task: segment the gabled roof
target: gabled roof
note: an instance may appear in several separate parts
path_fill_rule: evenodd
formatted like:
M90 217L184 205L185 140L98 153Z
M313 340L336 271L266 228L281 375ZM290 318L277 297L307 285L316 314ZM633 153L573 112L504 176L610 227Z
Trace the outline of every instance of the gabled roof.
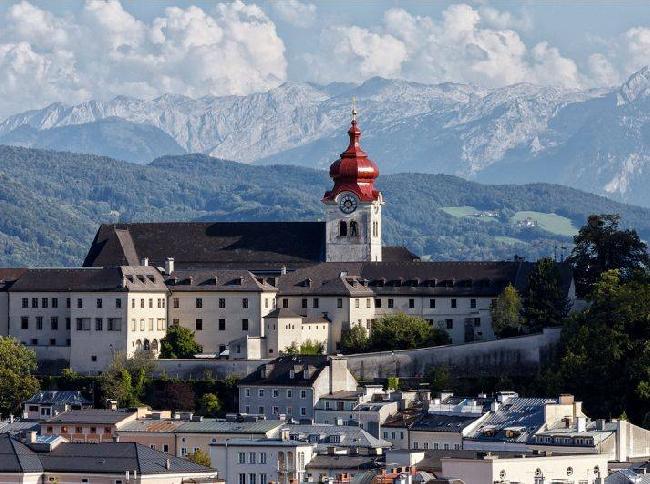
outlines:
M116 424L134 415L137 411L125 410L86 409L81 410L71 410L61 413L46 420L47 423L66 424L86 423L90 424L94 423L99 424Z
M22 275L10 288L9 292L48 291L99 291L166 291L167 289L162 276L156 268L148 266L123 266L119 267L73 268L38 268L26 270Z
M217 269L209 271L203 270L189 270L179 270L166 277L166 282L169 288L176 292L202 292L206 291L233 292L248 292L277 291L277 289L269 284L262 278L258 278L248 271L243 269L238 269L227 270Z
M279 269L281 265L298 266L317 263L325 259L325 222L165 222L161 223L140 223L101 225L84 262L83 266L97 266L135 264L142 258L148 257L154 265L163 266L167 257L174 257L177 268L226 267L253 269L272 265Z
M13 284L17 280L22 276L27 269L25 268L0 268L0 292L7 291Z
M0 473L40 473L44 471L40 461L33 451L23 444L15 439L11 438L9 434L0 434Z
M298 386L303 387L312 386L324 368L328 366L329 358L325 355L310 356L299 355L295 356L282 356L268 363L261 365L254 371L240 381L239 386L251 385ZM306 378L304 372L305 368L309 370ZM265 376L262 372L266 372Z
M372 448L390 448L392 443L382 439L375 437L365 430L357 426L338 425L326 424L288 424L283 427L289 430L290 437L296 439L309 441L313 439L320 451L332 446L343 447Z

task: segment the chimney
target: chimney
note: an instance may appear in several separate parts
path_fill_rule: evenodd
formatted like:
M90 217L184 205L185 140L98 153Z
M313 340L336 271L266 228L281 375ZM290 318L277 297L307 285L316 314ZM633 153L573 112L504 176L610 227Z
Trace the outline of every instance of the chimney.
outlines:
M149 261L148 257L143 257L141 260L141 266L149 266Z
M111 399L107 400L107 405L108 409L115 411L119 410L118 409L118 404L117 400L109 400Z
M167 257L165 263L165 272L168 276L174 272L174 263L175 261L173 257Z
M280 270L280 274L282 275L286 275L287 273L287 268L286 266L282 266Z
M573 405L574 403L574 396L571 394L560 394L559 399L559 404L564 405Z
M338 391L346 390L348 389L347 360L346 358L331 357L329 361L330 381L330 389L329 393L334 393Z
M289 439L289 429L287 428L282 428L280 431L281 440L284 441L288 441Z
M37 432L33 430L28 432L28 442L31 443L35 443L37 440Z
M165 461L165 468L166 470L170 470L171 468L171 461L168 457Z
M586 430L586 418L584 417L577 417L577 431L580 432L585 432Z

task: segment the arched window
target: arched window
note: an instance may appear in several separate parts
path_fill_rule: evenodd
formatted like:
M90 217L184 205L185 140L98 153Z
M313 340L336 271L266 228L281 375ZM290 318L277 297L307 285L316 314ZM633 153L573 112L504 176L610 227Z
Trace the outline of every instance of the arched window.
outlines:
M355 237L359 236L358 229L358 223L355 221L351 221L350 224L350 235L351 237Z
M150 343L148 339L146 339L145 338L143 347L144 351L149 351L150 349Z
M342 220L339 223L339 236L344 237L346 237L348 233L348 229L346 221Z
M159 349L159 344L157 340L155 339L154 339L151 344L151 350L156 353L157 353Z
M139 339L135 342L136 350L136 351L140 351L142 348L142 343L140 339Z

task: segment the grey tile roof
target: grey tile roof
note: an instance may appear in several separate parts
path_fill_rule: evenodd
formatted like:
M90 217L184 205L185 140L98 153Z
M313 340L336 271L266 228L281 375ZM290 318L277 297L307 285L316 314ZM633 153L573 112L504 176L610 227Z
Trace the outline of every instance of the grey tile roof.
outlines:
M7 420L3 421L0 421L0 433L18 434L32 430L38 431L40 429L40 425L38 422L34 421L14 420L13 422Z
M544 423L544 410L546 403L558 403L553 399L515 397L500 405L498 411L492 412L466 437L473 440L488 441L502 441L524 443L528 442L532 435L539 430ZM508 431L515 431L512 436L507 435Z
M378 456L351 455L316 455L306 466L306 470L325 469L344 469L361 471L371 469L375 469L383 467Z
M128 423L121 427L119 432L165 432L188 433L218 433L265 434L278 428L284 423L277 420L260 420L249 422L236 422L213 419L204 419L200 422L186 421L162 420L140 419Z
M231 446L235 445L242 446L262 446L285 447L292 447L297 446L310 445L309 443L304 441L291 439L286 440L276 439L256 439L236 438L221 442L214 442L209 445L216 446Z
M325 355L311 356L298 355L296 356L283 356L261 366L238 382L240 386L253 385L296 386L305 387L311 386L318 377L323 369L328 366L329 357ZM309 375L306 379L303 371L306 367L310 369ZM263 379L261 370L266 367L267 375ZM291 377L292 369L295 376Z
M64 405L66 404L75 405L91 405L90 401L82 396L81 392L77 391L39 391L24 403L31 404Z
M164 280L156 268L148 266L125 266L121 267L87 268L45 268L29 269L10 287L9 292L34 291L147 291L156 290L163 291L167 290Z
M312 436L317 437L317 442L319 450L323 450L333 445L340 447L381 448L390 448L392 443L375 437L360 427L344 425L340 426L328 424L314 424L310 425L300 424L288 424L283 427L289 429L289 433L296 438L307 440ZM333 436L339 436L340 442L334 442Z
M35 472L43 472L43 468L39 459L28 447L15 439L11 438L9 434L2 434L0 437L0 473L17 473L24 472L28 473Z
M7 291L20 277L27 269L25 268L0 268L0 292Z
M473 423L480 417L474 416L448 415L442 414L426 414L417 419L411 426L411 430L435 432L442 432L461 433L463 429Z
M228 270L218 269L210 271L185 269L177 271L166 277L166 284L175 292L217 291L222 292L247 292L276 291L277 289L266 282L261 278L257 278L250 272L246 270Z
M115 424L133 415L136 411L124 410L120 410L116 411L112 410L96 409L85 409L83 410L72 410L61 413L46 420L47 423L61 423L65 424L86 423L109 424Z

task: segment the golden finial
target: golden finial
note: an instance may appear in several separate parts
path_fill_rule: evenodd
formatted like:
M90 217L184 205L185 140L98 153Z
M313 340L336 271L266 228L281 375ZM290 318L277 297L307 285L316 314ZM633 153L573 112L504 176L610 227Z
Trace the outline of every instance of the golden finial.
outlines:
M356 109L356 99L353 95L352 100L352 120L355 121L356 121L357 112Z

